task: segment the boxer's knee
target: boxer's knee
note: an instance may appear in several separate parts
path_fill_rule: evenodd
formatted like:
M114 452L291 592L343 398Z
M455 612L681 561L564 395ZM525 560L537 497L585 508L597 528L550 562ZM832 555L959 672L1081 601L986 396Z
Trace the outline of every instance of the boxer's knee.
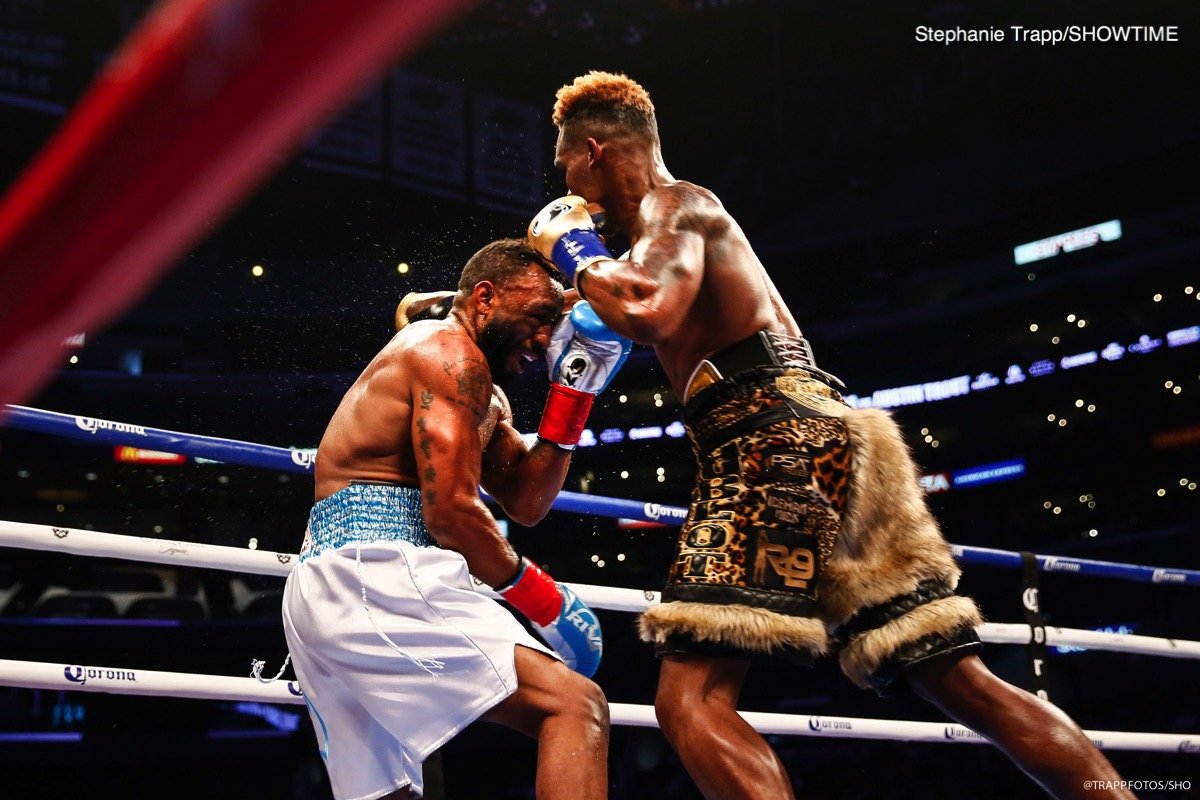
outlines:
M609 707L603 691L595 682L571 671L569 680L561 681L557 709L560 715L569 717L600 732L608 731L609 725Z
M690 730L695 732L698 728L693 717L696 711L696 707L687 703L680 692L674 691L660 682L656 695L654 705L655 713L660 729L669 742L676 744L680 733Z
M580 676L580 686L577 701L579 705L579 712L587 722L599 731L607 732L610 724L608 703L602 689L595 682Z

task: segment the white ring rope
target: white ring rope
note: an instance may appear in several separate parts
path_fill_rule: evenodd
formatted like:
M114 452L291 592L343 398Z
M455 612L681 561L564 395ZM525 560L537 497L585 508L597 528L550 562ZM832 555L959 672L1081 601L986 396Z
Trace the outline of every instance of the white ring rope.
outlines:
M296 681L264 683L258 679L38 662L0 660L0 684L15 687L274 703L303 703L303 695ZM286 576L298 560L294 554L132 536L0 520L0 542L2 546L260 574ZM824 716L801 716L762 712L739 712L759 733L922 742L986 742L982 736L959 724ZM1200 642L1046 627L1047 644L1181 658L1200 658ZM1192 753L1200 752L1200 735L1105 731L1086 731L1099 749ZM595 608L637 613L660 601L658 592L570 584L582 599ZM983 642L1028 644L1032 632L1028 625L985 623L977 629ZM657 727L653 707L611 702L610 717L613 725Z
M248 701L282 704L304 704L303 694L296 682L262 684L251 678L180 673L148 670L9 660L0 660L0 685L30 688L233 701ZM986 743L985 737L960 724L825 716L803 716L764 712L739 712L755 729L764 734L922 742ZM1098 748L1106 750L1200 753L1200 735L1113 731L1084 731ZM610 719L615 726L658 727L652 706L610 703Z
M286 577L299 558L294 554L158 539L0 520L0 546L59 552L83 556L98 556L190 567L204 567L238 572ZM1188 659L1200 659L1200 642L1046 626L1046 645L1084 647L1090 649ZM600 609L638 613L659 602L659 592L580 584L569 584L588 605ZM1028 645L1032 634L1031 627L1022 623L984 623L976 629L984 643ZM481 591L495 598L491 591L483 587Z

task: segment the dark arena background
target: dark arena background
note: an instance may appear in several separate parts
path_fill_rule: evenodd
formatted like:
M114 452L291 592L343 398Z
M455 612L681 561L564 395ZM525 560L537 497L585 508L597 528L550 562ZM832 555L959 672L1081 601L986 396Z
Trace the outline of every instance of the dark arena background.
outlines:
M56 372L24 405L74 415L303 450L314 449L341 395L390 335L395 304L405 292L451 288L466 257L492 238L523 235L528 218L564 189L552 165L554 90L588 68L624 72L646 85L656 104L667 166L675 176L713 189L742 226L826 368L845 382L852 402L892 408L923 471L922 482L949 541L959 545L1165 568L1144 582L1044 568L1037 580L1045 625L1185 640L1200 640L1199 590L1170 571L1200 569L1200 171L1200 6L1192 2L787 2L783 0L517 0L480 4L455 18L311 131L230 214L208 220L205 233L129 311L67 344ZM0 794L6 798L125 797L326 798L330 791L304 706L73 692L0 687ZM286 653L279 617L282 578L0 547L0 659L231 676L247 676L253 658L275 671ZM0 421L0 520L295 554L313 493L311 477L21 430ZM946 721L914 696L883 700L850 686L830 660L812 670L754 667L740 708L798 715L809 735L770 736L803 798L1018 798L1043 796L1000 753L988 746L821 737L821 717ZM136 0L0 0L0 184L9 188L68 116L100 68L151 7ZM640 347L597 403L565 489L674 507L687 504L693 459L677 423L680 409L649 349ZM1085 729L1200 734L1200 690L1195 659L1050 646L1041 687ZM675 528L556 510L535 528L507 527L512 543L564 581L636 589L661 589ZM429 798L533 798L534 744L478 723L454 740L429 764ZM612 798L696 798L700 796L657 729L613 727L610 764ZM627 612L601 611L606 652L597 679L612 703L652 704L658 665ZM1190 781L1190 789L1140 791L1140 797L1200 797L1200 737L1172 752L1109 751L1126 779ZM1025 623L1020 569L968 564L962 584L992 622ZM1164 41L1035 42L1012 31L1145 25L1174 33ZM509 387L520 430L534 430L545 393L545 368L536 368ZM1005 680L1034 689L1026 646L991 644L983 658ZM927 31L1006 30L1005 42L928 41Z

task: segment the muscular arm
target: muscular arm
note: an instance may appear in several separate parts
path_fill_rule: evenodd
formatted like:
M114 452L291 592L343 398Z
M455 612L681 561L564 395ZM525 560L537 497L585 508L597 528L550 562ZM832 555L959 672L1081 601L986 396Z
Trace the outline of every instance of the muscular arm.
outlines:
M506 415L501 418L484 453L482 484L514 521L527 526L534 525L544 517L560 491L570 463L570 453L549 442L539 440L529 448L511 422L511 415Z
M577 279L581 292L604 321L617 332L643 344L656 344L671 336L678 328L694 301L703 277L707 227L721 206L709 192L687 184L674 184L659 189L644 199L640 211L641 233L634 247L629 261L606 260L592 263Z
M518 557L503 537L478 493L482 464L482 450L478 430L487 412L492 392L491 374L480 354L463 338L447 334L437 337L437 350L412 357L406 373L410 376L412 397L412 444L423 501L424 519L429 530L442 546L462 553L473 575L494 587L512 578L518 567Z

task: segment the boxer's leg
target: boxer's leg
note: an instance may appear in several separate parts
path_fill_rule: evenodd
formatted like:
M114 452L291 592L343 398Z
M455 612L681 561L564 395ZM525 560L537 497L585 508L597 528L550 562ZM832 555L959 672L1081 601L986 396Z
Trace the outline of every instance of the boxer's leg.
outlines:
M784 800L794 797L788 776L778 757L759 733L737 713L736 706L749 664L747 660L705 655L683 656L663 656L655 706L656 714L662 731L683 762L690 776L707 800Z
M1090 788L1104 781L1120 786L1121 776L1074 722L1056 706L997 678L975 654L952 653L912 665L905 674L908 683L923 697L954 719L985 736L1027 774L1055 797L1094 800L1098 798L1134 798L1128 791Z
M517 691L480 717L525 733L538 741L538 757L536 795L540 800L589 800L607 797L607 762L609 721L607 701L599 687L592 681L572 671L561 662L526 647L516 646L515 662L518 684Z

